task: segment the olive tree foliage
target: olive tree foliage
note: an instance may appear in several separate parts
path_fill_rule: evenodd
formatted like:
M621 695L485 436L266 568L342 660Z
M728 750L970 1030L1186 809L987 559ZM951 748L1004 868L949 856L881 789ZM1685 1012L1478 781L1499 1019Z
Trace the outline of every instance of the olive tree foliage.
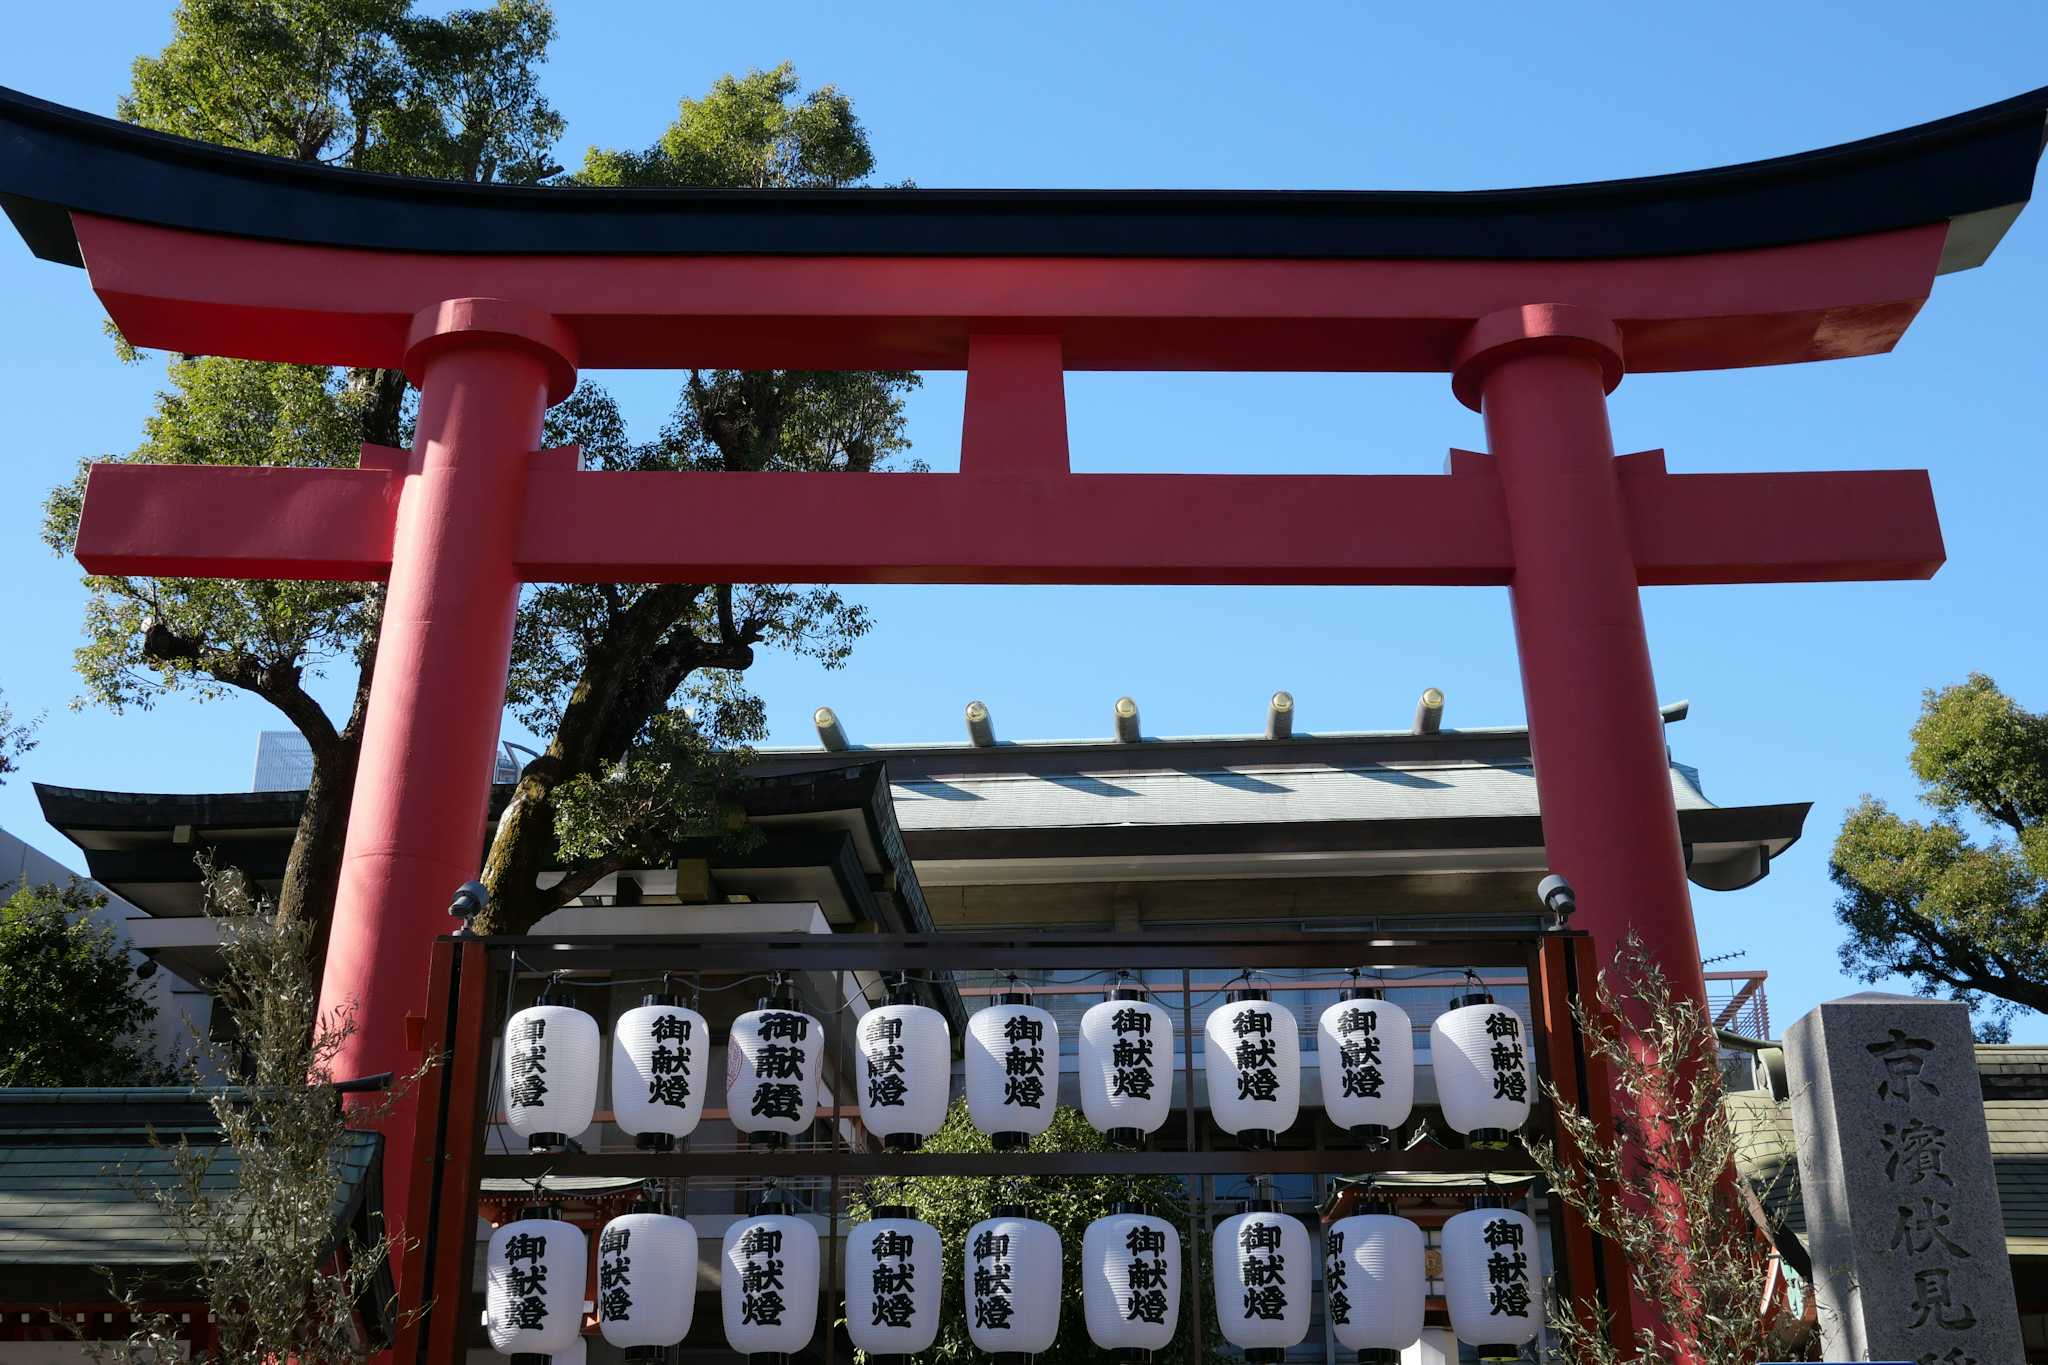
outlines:
M141 1041L157 1013L112 927L95 918L108 899L75 880L69 885L21 886L0 905L0 1087L136 1086L165 1083L172 1078Z
M496 831L484 868L493 904L478 926L489 932L517 932L583 893L607 874L672 858L682 842L729 830L731 786L764 728L761 704L742 684L758 646L785 649L838 667L870 624L866 611L828 587L665 585L542 585L526 594L515 633L509 700L526 728L549 738L544 753L526 765ZM872 472L906 449L902 400L918 381L909 373L696 370L687 376L670 420L652 440L631 439L610 395L586 383L548 416L547 441L582 446L586 467L627 471ZM675 122L645 152L590 150L574 182L581 185L831 187L857 183L872 173L873 151L848 99L828 87L804 95L788 64L718 81L704 98L682 101ZM563 880L543 890L535 880L554 858L566 866Z
M2014 1017L2026 1010L2048 1011L2048 715L2027 711L1983 674L1971 674L1965 682L1925 693L1920 717L1911 729L1910 764L1932 819L1908 819L1868 794L1849 812L1831 853L1830 874L1839 891L1835 912L1850 935L1840 950L1844 969L1868 981L1903 976L1924 996L1945 995L1984 1013L1977 1030L1988 1041L2004 1041Z
M168 1179L145 1181L130 1174L138 1193L161 1211L171 1242L192 1266L219 1340L206 1365L366 1365L379 1348L361 1329L360 1312L396 1246L387 1233L366 1244L354 1231L335 1230L349 1156L358 1150L351 1129L371 1129L392 1112L427 1068L400 1079L374 1103L351 1106L345 1121L332 1067L355 1026L350 1008L321 1012L312 955L314 925L280 918L253 897L239 874L209 870L207 912L219 925L224 971L215 983L217 1007L232 1024L233 1044L208 1044L211 1059L229 1083L208 1095L218 1140L154 1139L172 1171ZM184 1359L177 1316L149 1310L134 1287L115 1282L112 1289L129 1307L133 1329L124 1341L85 1343L93 1359L113 1365L164 1365Z
M120 115L148 128L304 162L476 182L534 182L558 171L548 154L565 125L537 86L554 20L543 0L506 0L433 18L414 13L411 0L183 0L173 15L173 37L159 55L137 59ZM280 916L323 921L331 910L358 761L382 600L381 585L91 576L78 666L85 704L145 708L174 693L205 699L247 693L272 704L307 741L313 758L311 781L276 905ZM99 458L113 462L354 468L360 443L401 446L410 420L406 381L398 370L301 367L213 357L174 357L138 447ZM83 468L76 479L52 492L46 506L45 541L66 556L75 542L84 488ZM353 693L337 714L317 700L309 683L330 668L355 675ZM143 358L116 337L124 359Z
M1160 1355L1165 1360L1191 1360L1192 1330L1186 1303L1187 1277L1194 1277L1204 1317L1204 1361L1224 1361L1233 1355L1218 1332L1209 1285L1207 1229L1190 1244L1186 1219L1187 1189L1181 1177L1153 1176L1025 1176L996 1179L928 1176L876 1179L856 1189L848 1200L846 1217L853 1222L870 1218L878 1206L907 1205L941 1233L944 1280L939 1331L935 1344L920 1358L943 1365L977 1365L988 1357L975 1349L969 1335L963 1274L971 1262L965 1247L967 1232L999 1203L1020 1203L1059 1234L1062 1251L1061 1325L1053 1348L1034 1357L1038 1365L1108 1365L1115 1353L1095 1346L1088 1336L1082 1309L1080 1252L1088 1224L1111 1214L1116 1203L1132 1202L1179 1227L1183 1243L1183 1295L1175 1337ZM1060 1106L1047 1130L1031 1139L1031 1152L1098 1152L1108 1150L1106 1139L1074 1108ZM965 1099L955 1102L942 1128L924 1142L923 1151L946 1153L992 1153L991 1141L974 1126Z
M1578 1214L1592 1235L1611 1244L1628 1270L1629 1287L1660 1324L1636 1323L1634 1339L1618 1346L1610 1337L1611 1314L1592 1299L1554 1303L1550 1321L1568 1365L1657 1365L1680 1360L1696 1365L1738 1365L1808 1359L1818 1344L1811 1326L1769 1312L1773 1231L1762 1203L1735 1173L1742 1141L1724 1106L1716 1030L1699 1002L1676 994L1632 931L1598 980L1592 998L1572 1005L1591 1059L1608 1070L1617 1101L1609 1132L1548 1081L1543 1088L1556 1111L1563 1142L1529 1139L1528 1150L1558 1200Z
M38 717L16 723L11 706L0 695L0 784L9 775L18 770L20 762L38 743L35 733L39 723Z

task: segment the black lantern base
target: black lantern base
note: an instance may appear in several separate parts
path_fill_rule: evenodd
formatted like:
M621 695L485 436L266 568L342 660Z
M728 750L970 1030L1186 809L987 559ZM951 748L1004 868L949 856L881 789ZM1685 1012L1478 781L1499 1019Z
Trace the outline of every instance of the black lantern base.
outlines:
M1520 1346L1503 1344L1480 1344L1475 1348L1479 1361L1492 1363L1499 1362L1516 1362L1524 1359Z
M1143 1131L1133 1127L1131 1128L1111 1128L1106 1135L1108 1142L1114 1147L1133 1150L1142 1148L1145 1143L1145 1135Z
M770 1150L780 1150L788 1145L789 1135L775 1131L756 1131L748 1135L750 1149L755 1151Z
M521 1352L511 1354L509 1358L512 1365L549 1365L553 1358L550 1354Z
M1033 1365L1035 1358L1034 1354L1022 1352L998 1352L990 1354L992 1365Z
M663 1133L643 1133L636 1136L636 1148L641 1151L655 1153L666 1153L674 1151L680 1145L674 1135Z
M1247 1348L1244 1352L1244 1359L1251 1365L1276 1365L1285 1360L1286 1352L1283 1348Z
M792 1365L794 1357L788 1353L776 1352L766 1352L762 1353L750 1353L745 1357L749 1365Z
M1274 1130L1262 1129L1244 1129L1235 1134L1236 1143L1241 1150L1252 1151L1263 1151L1272 1149L1275 1145L1276 1137Z
M1155 1354L1151 1350L1142 1348L1125 1347L1115 1349L1112 1354L1116 1360L1128 1362L1149 1362L1153 1360Z
M924 1139L921 1135L913 1133L892 1133L884 1136L884 1147L891 1152L915 1152L922 1148ZM880 1359L880 1357L871 1357L871 1359Z
M1387 1150L1392 1144L1392 1132L1388 1126L1379 1124L1354 1125L1349 1131L1356 1140L1362 1150L1374 1152Z
M1003 1131L990 1134L993 1148L998 1151L1016 1151L1028 1147L1031 1138L1026 1133L1013 1131Z
M1400 1365L1401 1352L1395 1349L1383 1348L1361 1348L1357 1353L1357 1365Z
M869 1365L912 1365L915 1357L909 1354L898 1353L878 1354L872 1353L865 1356Z
M1508 1150L1512 1145L1512 1134L1510 1130L1498 1128L1473 1129L1467 1136L1467 1146L1472 1149L1481 1150Z
M529 1151L536 1153L546 1152L551 1153L563 1151L568 1145L567 1135L556 1132L537 1132L528 1135Z
M623 1359L630 1365L662 1365L667 1360L669 1348L655 1345L641 1345L624 1348Z

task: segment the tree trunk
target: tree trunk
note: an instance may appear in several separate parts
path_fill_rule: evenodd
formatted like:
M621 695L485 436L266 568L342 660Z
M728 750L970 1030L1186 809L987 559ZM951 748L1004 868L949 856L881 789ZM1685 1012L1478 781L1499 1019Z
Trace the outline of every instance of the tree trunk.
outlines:
M492 934L522 934L557 905L536 881L555 851L554 815L550 795L561 766L552 754L530 763L522 773L511 800L496 827L486 859L482 877L490 894L490 907L476 920L477 931Z

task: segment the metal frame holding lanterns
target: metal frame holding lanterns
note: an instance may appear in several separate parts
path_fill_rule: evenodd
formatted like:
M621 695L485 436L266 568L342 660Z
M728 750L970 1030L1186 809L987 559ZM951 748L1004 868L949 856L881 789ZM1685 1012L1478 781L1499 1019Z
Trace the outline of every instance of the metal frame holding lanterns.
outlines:
M445 937L435 944L422 1045L446 1059L423 1083L406 1233L416 1243L402 1266L401 1306L436 1303L437 1311L407 1322L394 1358L406 1365L460 1359L477 1312L471 1280L482 1179L489 1177L812 1178L827 1181L828 1249L840 1241L842 1183L888 1176L1082 1176L1166 1174L1189 1176L1183 1243L1206 1245L1201 1176L1422 1174L1485 1176L1500 1169L1530 1170L1517 1134L1506 1148L1364 1142L1318 1110L1286 1140L1309 1146L1215 1147L1196 1102L1194 994L1215 987L1216 973L1331 967L1333 963L1443 970L1443 980L1394 985L1447 985L1474 969L1516 969L1527 978L1532 1111L1523 1130L1563 1143L1553 1110L1535 1091L1546 1080L1604 1124L1611 1108L1610 1087L1589 1060L1570 1007L1596 970L1591 937L1566 928L1555 904L1550 930L1413 934L1378 931L1255 934L1163 931L1139 936L1057 933L740 937ZM784 974L832 981L832 999L845 1002L851 977L1033 971L1177 973L1179 986L1154 982L1169 1000L1178 993L1179 1071L1185 1101L1143 1149L1073 1152L935 1153L856 1148L858 1104L843 1082L819 1100L813 1131L825 1140L764 1151L745 1146L488 1154L485 1142L499 1115L493 1051L518 979L597 986L687 969L698 978ZM1625 1268L1567 1208L1549 1209L1550 1265L1567 1300L1603 1302L1619 1340L1630 1330ZM835 1010L822 1022L825 1056L847 1069L860 1055L858 1016ZM1197 1359L1204 1325L1196 1301L1206 1277L1183 1274ZM824 1330L819 1354L830 1365L838 1355L834 1332ZM827 1265L820 1293L838 1295L837 1266ZM823 1322L832 1322L834 1301L820 1305Z

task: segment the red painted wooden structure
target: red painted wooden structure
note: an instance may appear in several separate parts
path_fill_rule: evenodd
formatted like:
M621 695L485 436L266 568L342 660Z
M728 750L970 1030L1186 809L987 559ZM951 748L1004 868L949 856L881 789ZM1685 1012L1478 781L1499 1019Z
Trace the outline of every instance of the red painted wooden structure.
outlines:
M1774 162L1612 184L1466 194L915 191L712 192L513 190L348 174L198 146L0 91L0 204L39 256L85 267L99 300L135 345L269 360L403 368L421 389L415 448L365 451L359 471L101 465L91 472L77 556L92 573L390 580L324 993L361 1006L344 1070L401 1069L451 888L476 874L516 598L523 581L1505 584L1511 591L1550 864L1578 887L1581 922L1604 947L1632 925L1678 982L1700 992L1698 956L1638 591L1647 585L1928 577L1945 554L1924 472L1672 475L1659 451L1615 458L1605 400L1627 371L1707 370L1875 355L1896 343L1943 272L1980 264L2030 196L2048 98L2044 91L1899 134ZM569 393L580 367L961 368L969 375L959 474L585 473L571 451L538 450L544 408ZM1489 453L1454 452L1442 477L1079 475L1068 472L1062 376L1069 370L1437 371L1485 419Z

